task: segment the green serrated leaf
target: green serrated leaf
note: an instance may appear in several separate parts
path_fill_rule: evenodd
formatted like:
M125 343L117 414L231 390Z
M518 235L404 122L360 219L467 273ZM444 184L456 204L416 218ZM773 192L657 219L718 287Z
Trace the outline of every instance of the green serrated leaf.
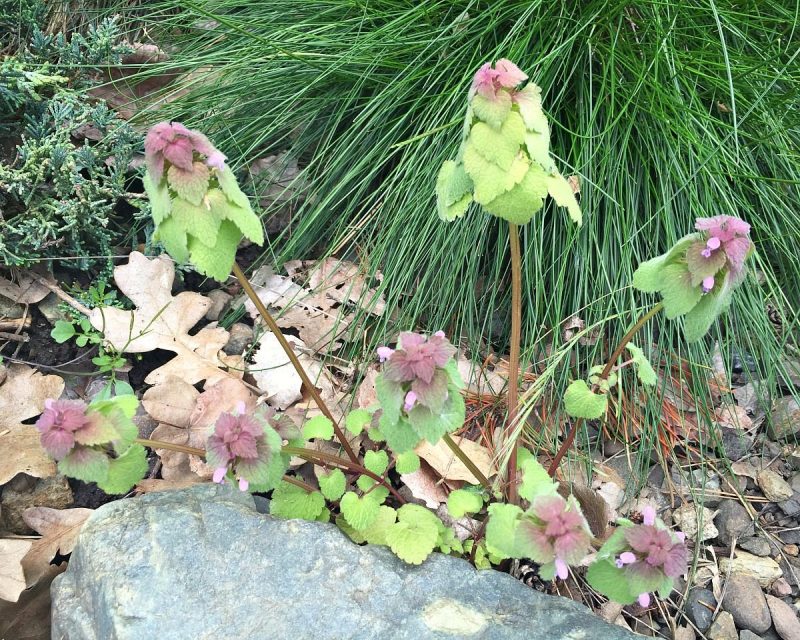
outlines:
M148 470L145 447L138 444L133 444L118 458L110 461L106 478L97 482L99 488L108 494L124 494L144 478Z
M436 188L437 200L437 208L439 216L442 220L451 221L463 215L472 201L472 195L473 185L462 164L447 160L442 166L438 175Z
M229 199L219 190L211 189L207 195L207 199L213 212L221 219L227 220L235 225L240 233L256 244L262 245L264 241L263 226L260 219L252 210L249 203L245 198L246 206L240 206Z
M564 405L565 409L569 415L576 418L593 419L598 419L605 415L608 401L605 395L593 393L585 381L581 380L576 380L571 383L564 394Z
M381 407L382 412L381 421L388 423L395 423L399 420L404 400L405 394L400 384L392 382L386 379L384 374L381 374L376 377L375 386L377 399Z
M220 188L228 200L237 206L246 209L250 209L250 204L248 198L241 190L233 173L227 165L223 171L216 170L213 174L216 178Z
M667 265L661 270L662 284L660 290L663 299L665 316L670 320L690 312L700 300L702 296L702 288L691 285L691 275L685 265L672 263Z
M385 420L385 414L379 422L380 431L390 449L396 454L407 452L415 448L421 439L417 433L405 419L399 419L396 423L392 424Z
M321 493L327 500L333 502L339 500L345 492L346 484L346 478L343 472L339 469L334 469L327 473L319 473L318 478Z
M558 486L549 475L546 469L532 456L521 465L522 475L522 480L518 489L520 497L531 502L536 498L540 496L551 495L556 495Z
M627 348L631 355L636 369L639 380L644 384L650 386L656 385L658 381L657 375L642 349L632 343L628 343Z
M684 334L687 341L692 342L699 340L706 334L713 323L720 314L724 312L731 302L733 288L730 273L727 273L722 283L718 285L708 293L702 296L700 300L684 318Z
M516 112L510 112L499 130L498 130L482 122L475 123L470 131L469 142L485 159L499 167L504 171L508 171L519 152L520 148L524 141L525 127L521 115Z
M58 469L63 475L87 482L100 482L107 478L109 466L109 459L106 455L99 451L84 447L76 447L58 463Z
M457 363L455 359L450 359L443 368L449 377L450 385L457 390L461 390L466 386L459 371Z
M481 495L473 492L461 489L453 490L448 496L447 503L447 508L450 516L456 519L462 518L466 513L476 513L480 511L483 506L483 500Z
M613 562L606 560L600 560L593 563L588 569L586 576L588 583L596 590L612 600L621 604L630 604L637 600L639 593L632 593L623 569L617 568Z
M360 434L364 427L370 424L372 416L370 412L362 408L352 410L348 413L345 419L345 427L351 434L356 435Z
M521 181L510 189L502 193L490 202L483 204L484 209L489 213L512 223L521 225L529 222L533 215L542 208L548 189L547 185L549 177L538 164L531 164Z
M452 391L448 394L448 399L440 413L435 413L426 407L419 405L415 406L408 415L411 426L418 435L432 444L436 444L445 433L449 433L464 425L466 409L464 400L460 393Z
M523 512L518 506L509 504L493 503L488 506L489 519L486 526L486 550L500 558L519 558L524 557L517 540L517 528Z
M173 202L172 213L168 219L178 224L185 231L188 236L208 247L214 247L217 241L217 237L222 220L217 214L202 203L196 205L184 200L176 198Z
M367 450L364 456L364 466L373 473L379 476L384 473L388 466L389 460L386 451L382 450L377 451Z
M348 524L356 530L361 531L367 528L375 521L378 516L380 508L380 503L370 494L363 497L358 497L356 493L351 491L344 494L340 501L340 510Z
M480 204L484 205L492 201L521 182L527 173L530 166L530 161L525 154L519 153L514 159L511 166L507 171L487 160L477 151L471 141L468 141L464 148L463 161L465 169L474 184L473 198Z
M523 120L525 126L528 131L547 134L549 137L549 126L542 107L541 88L533 82L529 82L522 90L516 92L514 96L514 101L518 108Z
M229 276L232 268L237 248L242 236L237 226L229 220L222 220L217 234L215 247L209 247L191 235L188 240L188 250L191 254L191 261L197 271L224 283Z
M510 95L503 91L499 91L494 99L488 99L479 94L474 95L470 104L474 116L485 122L496 129L500 128L511 110L512 102Z
M188 262L189 258L188 238L186 232L182 226L178 223L174 217L170 216L163 219L157 226L153 235L153 239L160 242L169 254L176 262L183 263Z
M173 203L173 212L175 202L182 200L195 205L200 205L209 187L209 183L210 173L208 168L203 162L195 162L192 170L186 171L175 165L171 165L167 171L167 181L169 185L176 193L179 197Z
M409 564L421 564L433 551L439 538L438 518L426 508L416 504L406 504L397 510L397 522L388 527L385 537L390 549L400 558Z
M324 440L329 440L333 438L334 433L333 422L323 415L318 415L305 422L302 429L303 437L308 440L316 438Z
M156 226L160 225L171 213L172 200L165 179L156 187L148 173L143 176L142 180L150 205L151 215Z
M64 343L76 335L76 331L74 325L70 322L62 320L57 320L53 328L50 333L51 337L59 344Z
M312 521L319 517L325 505L325 499L319 491L309 492L302 488L282 480L273 491L270 504L270 514L274 516L289 519L302 519Z
M641 263L634 273L632 283L634 288L646 293L653 293L659 291L663 284L663 278L661 273L666 265L666 256L660 256Z
M710 257L707 258L701 254L706 248L701 240L689 246L686 252L687 267L691 275L691 282L692 286L700 286L703 280L708 277L715 276L726 264L727 258L725 252L721 249L711 253Z
M408 474L413 473L420 468L420 460L417 454L412 451L407 451L397 455L395 465L395 470L401 474Z
M396 520L396 510L387 506L380 506L377 517L370 526L360 531L353 528L341 516L336 519L336 523L352 540L358 544L368 543L378 545L386 545L386 533Z
M567 208L570 219L580 227L582 224L582 213L572 188L568 181L560 174L556 173L547 177L546 182L548 192L558 206Z

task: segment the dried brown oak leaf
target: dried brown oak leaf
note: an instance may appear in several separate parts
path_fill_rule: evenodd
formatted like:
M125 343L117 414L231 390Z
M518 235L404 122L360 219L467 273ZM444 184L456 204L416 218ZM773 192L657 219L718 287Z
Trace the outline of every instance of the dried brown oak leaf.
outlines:
M27 587L21 562L33 545L33 541L25 539L0 539L0 599L16 603L21 593Z
M92 509L80 508L58 510L46 507L34 507L26 509L23 513L23 519L28 526L42 536L39 540L34 541L33 545L22 561L26 582L29 587L35 585L47 574L51 562L57 554L64 555L70 554L73 550L82 527L93 511Z
M3 485L19 473L37 477L49 477L56 473L56 465L40 444L40 435L33 425L21 423L40 414L44 409L45 400L49 398L59 398L64 388L64 381L57 375L44 375L25 365L11 364L8 368L6 380L0 386L0 485Z
M210 325L193 335L188 333L205 315L212 303L211 299L194 292L183 292L174 297L171 291L175 275L173 262L165 256L149 259L139 252L131 252L128 264L114 268L114 278L119 289L137 306L133 311L103 306L92 310L90 320L93 326L104 334L105 341L119 352L140 353L161 349L174 352L177 357L150 373L145 379L146 384L159 384L171 376L180 377L191 385L206 379L206 385L231 377L241 377L241 371L233 367L230 372L224 370L232 362L222 358L221 350L228 341L229 334L224 328Z
M224 378L211 385L206 385L206 390L200 393L190 384L181 378L171 377L164 382L147 390L142 399L143 406L150 416L160 423L150 437L155 440L204 449L206 439L213 425L221 413L234 411L240 401L245 403L246 411L253 411L257 399L241 381L231 378ZM199 458L186 453L164 449L154 448L162 463L161 477L166 480L189 481L197 477L210 478L214 471Z

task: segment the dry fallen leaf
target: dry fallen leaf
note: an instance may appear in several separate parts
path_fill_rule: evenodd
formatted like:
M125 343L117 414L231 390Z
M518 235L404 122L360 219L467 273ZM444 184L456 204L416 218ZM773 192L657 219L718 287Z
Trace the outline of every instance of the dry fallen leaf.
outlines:
M34 507L24 510L23 519L28 526L39 533L42 537L34 543L22 562L27 584L31 586L37 583L47 572L51 561L55 558L57 553L63 555L70 554L73 550L82 526L93 511L92 509L80 508L58 510L46 507Z
M16 603L21 593L26 587L24 572L22 566L22 560L34 544L33 540L21 539L0 539L0 599Z
M57 566L51 564L47 569L46 573L36 585L23 591L16 603L0 601L0 638L23 640L51 640L51 610L50 587L54 578L65 571L68 563L63 563Z
M437 509L439 505L447 501L448 492L445 489L441 480L441 476L434 471L427 463L421 461L419 469L413 473L401 475L401 479L405 485L410 491L414 498L424 501L425 505L431 509Z
M477 395L483 395L495 397L501 394L506 387L508 377L497 371L493 371L469 360L463 356L459 355L456 362L459 373L467 385L468 391Z
M455 455L444 441L440 440L435 446L424 440L414 451L423 459L442 477L448 480L463 480L472 484L479 484L479 481ZM490 450L477 443L461 437L453 437L454 441L475 465L487 478L496 473L496 469L493 464Z
M5 484L18 473L24 473L37 477L47 477L56 473L56 465L40 444L40 435L33 425L22 424L22 422L38 415L44 410L44 403L47 398L59 398L64 388L64 382L59 376L42 374L27 366L18 364L10 364L8 368L7 378L0 386L0 469L0 485Z
M213 301L201 294L185 291L173 297L171 291L175 275L173 262L165 256L149 259L139 252L131 252L128 264L114 268L114 278L119 289L137 306L131 311L110 307L101 307L91 310L90 321L96 329L103 332L106 342L122 353L140 353L161 349L174 352L177 357L151 372L145 379L146 384L158 384L170 376L180 377L191 384L206 380L208 385L225 378L240 377L240 373L222 371L226 364L220 360L220 352L228 341L229 333L224 329L213 324L206 326L193 336L188 333L206 314Z
M39 279L34 277L27 271L15 271L13 281L4 277L0 277L0 295L20 304L31 304L39 302L45 298L52 290L42 284ZM44 277L52 281L52 276L44 275Z
M745 409L737 405L730 403L726 403L719 407L715 410L714 419L719 426L725 427L729 427L747 432L751 431L753 427L753 422Z

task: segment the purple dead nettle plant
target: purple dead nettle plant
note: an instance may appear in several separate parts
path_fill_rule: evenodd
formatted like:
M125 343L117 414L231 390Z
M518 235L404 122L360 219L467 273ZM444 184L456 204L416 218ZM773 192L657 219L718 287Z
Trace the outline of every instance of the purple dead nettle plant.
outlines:
M240 491L256 490L259 485L275 486L285 471L285 461L281 453L282 440L272 423L274 412L261 408L260 413L246 414L245 402L239 402L234 413L226 412L219 416L206 442L206 462L214 468L213 481L222 484L227 476L236 477Z

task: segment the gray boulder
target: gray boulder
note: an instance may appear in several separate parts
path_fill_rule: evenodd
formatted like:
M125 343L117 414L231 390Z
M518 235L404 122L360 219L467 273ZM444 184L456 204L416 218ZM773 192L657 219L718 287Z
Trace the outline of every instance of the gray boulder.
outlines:
M436 554L420 566L406 565L384 547L356 547L334 525L273 518L256 512L252 498L228 486L200 485L183 491L151 494L108 504L97 510L86 523L66 571L52 583L52 637L64 640L175 640L232 639L343 639L524 638L530 640L587 639L622 640L636 637L620 627L608 624L574 601L538 593L502 572L476 570L463 560Z

